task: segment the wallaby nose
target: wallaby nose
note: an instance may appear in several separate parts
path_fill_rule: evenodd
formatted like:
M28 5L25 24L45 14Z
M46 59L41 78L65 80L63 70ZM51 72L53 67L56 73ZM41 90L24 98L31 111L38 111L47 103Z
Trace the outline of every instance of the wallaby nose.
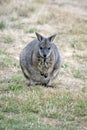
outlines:
M44 54L44 58L46 58L46 54Z

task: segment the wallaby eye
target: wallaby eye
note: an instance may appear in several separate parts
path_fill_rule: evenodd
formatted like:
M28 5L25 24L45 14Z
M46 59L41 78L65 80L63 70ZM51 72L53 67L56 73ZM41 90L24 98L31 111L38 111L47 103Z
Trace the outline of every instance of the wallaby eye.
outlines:
M50 50L50 47L47 49Z
M44 48L40 47L41 50Z

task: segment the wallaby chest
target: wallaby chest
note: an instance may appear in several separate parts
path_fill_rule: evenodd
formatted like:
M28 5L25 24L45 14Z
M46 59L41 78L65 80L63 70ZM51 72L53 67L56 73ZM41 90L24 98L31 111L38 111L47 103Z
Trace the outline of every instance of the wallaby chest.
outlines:
M54 58L51 54L48 58L45 59L40 56L36 55L35 55L31 58L33 58L33 64L35 68L41 72L51 72L53 68L54 64Z

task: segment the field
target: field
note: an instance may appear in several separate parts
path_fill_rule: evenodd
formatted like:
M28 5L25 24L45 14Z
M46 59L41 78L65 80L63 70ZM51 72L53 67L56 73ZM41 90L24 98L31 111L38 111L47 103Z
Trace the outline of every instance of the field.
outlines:
M25 1L19 0L2 0L0 3L0 130L87 130L87 0L81 1L83 0L54 0L56 1L50 0L23 0ZM49 36L53 34L57 33L57 36L55 40L55 43L61 52L62 60L59 77L55 81L56 87L52 88L48 87L48 88L41 86L36 86L26 87L26 80L23 75L20 68L19 61L19 57L20 53L25 46L36 37L35 34L36 31L40 33L44 36Z

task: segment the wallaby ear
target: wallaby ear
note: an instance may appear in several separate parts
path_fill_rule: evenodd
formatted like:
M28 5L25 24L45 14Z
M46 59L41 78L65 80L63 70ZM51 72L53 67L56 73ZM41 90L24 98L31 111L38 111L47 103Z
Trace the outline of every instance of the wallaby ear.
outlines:
M55 33L54 35L53 35L49 37L48 38L49 41L51 42L55 39L56 35Z
M38 40L41 42L44 38L43 36L36 32L35 32Z

